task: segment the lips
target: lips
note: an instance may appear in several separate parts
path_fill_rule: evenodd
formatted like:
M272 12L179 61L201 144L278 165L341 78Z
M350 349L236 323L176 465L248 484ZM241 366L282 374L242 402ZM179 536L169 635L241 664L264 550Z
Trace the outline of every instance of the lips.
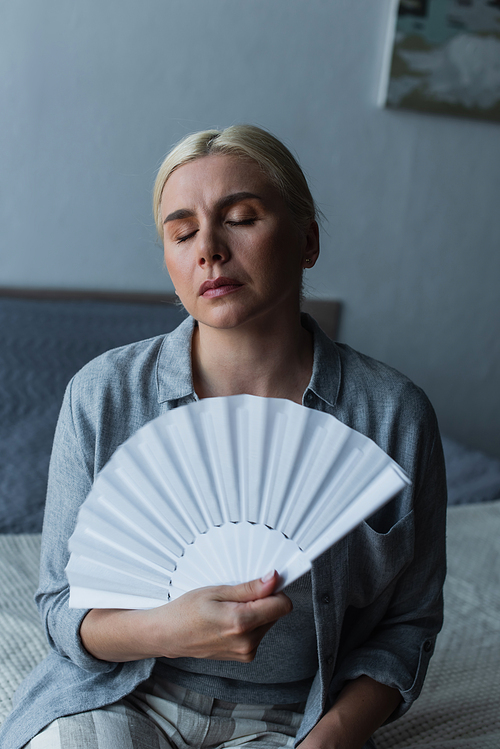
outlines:
M242 287L243 284L234 279L222 276L215 279L206 280L200 287L199 291L199 295L208 298L222 296L237 290Z

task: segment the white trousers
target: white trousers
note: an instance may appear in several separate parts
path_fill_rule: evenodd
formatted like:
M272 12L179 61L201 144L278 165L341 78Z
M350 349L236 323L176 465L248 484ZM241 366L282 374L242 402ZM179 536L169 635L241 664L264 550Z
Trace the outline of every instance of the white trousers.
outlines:
M215 699L156 678L147 681L125 699L103 708L55 720L27 744L25 749L209 749L223 749L231 747L246 747L253 749L275 749L282 747L293 747L295 736L302 719L305 703L285 706L237 704Z

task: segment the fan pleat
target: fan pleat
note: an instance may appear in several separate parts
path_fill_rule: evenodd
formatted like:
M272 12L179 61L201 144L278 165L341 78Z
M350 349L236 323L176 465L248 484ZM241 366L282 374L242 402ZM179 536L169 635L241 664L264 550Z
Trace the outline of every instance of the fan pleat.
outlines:
M235 431L237 451L237 464L240 468L238 493L239 499L239 519L243 522L248 520L250 516L251 499L249 495L251 484L251 478L252 472L249 465L250 451L250 442L248 413L246 409L237 409L235 413L236 418Z
M157 438L149 444L149 434L145 433L143 453L147 458L149 464L173 508L189 527L194 524L198 533L203 532L207 526L206 510L205 506L200 507L200 498L203 494L197 480L192 477L196 470L187 461L186 449L179 435L180 430L176 424L157 424L153 422L153 433ZM196 443L192 446L192 451L196 450ZM206 486L205 492L210 491L210 487ZM200 471L205 473L202 463ZM151 448L151 458L148 452Z
M90 516L89 512L82 513L83 531L80 537L72 537L70 544L70 551L77 551L77 544L84 544L87 549L95 554L97 550L105 551L112 558L121 556L124 560L133 559L140 564L142 559L144 564L161 569L173 571L177 564L178 556L164 543L160 545L154 544L136 534L135 535L124 533L114 526L104 521L95 522L95 517ZM83 553L82 548L79 553Z
M283 456L282 452L286 431L286 419L281 412L276 412L274 422L274 427L270 435L271 441L269 448L268 461L268 469L266 472L266 482L264 486L262 497L258 505L259 513L253 520L262 524L268 524L271 504L274 501L278 502L279 500L277 484L280 473L279 465L282 464L284 474L287 475L285 468L284 462L288 456Z
M162 526L173 530L184 543L191 542L203 527L199 513L190 514L190 507L194 504L185 489L181 495L177 475L168 465L167 460L163 461L163 465L159 464L153 448L140 442L133 454L126 446L120 461L110 465L108 481L114 483L117 491L141 508L141 512L146 512L153 522L160 522ZM161 470L167 471L160 482Z
M185 545L194 541L195 535L184 528L184 534L179 533L173 523L169 526L165 523L165 518L157 511L156 523L148 517L144 511L151 503L149 498L137 506L126 495L120 494L111 481L115 477L111 472L109 478L103 475L99 487L99 491L89 496L89 501L82 507L81 518L88 518L88 523L97 527L100 521L108 523L110 529L116 529L133 538L137 536L143 539L145 543L158 550L168 548L177 556L181 555ZM179 520L175 519L174 523L178 524Z
M365 487L354 503L344 509L344 511L325 527L325 532L311 544L307 550L309 556L316 558L330 546L329 539L334 538L333 543L343 537L372 513L374 504L380 507L384 502L385 497L394 495L401 490L401 481L408 483L406 476L398 476L398 472L394 470L392 466L386 466L379 475L373 478L369 485Z
M146 594L164 597L167 601L170 581L164 572L159 574L140 565L129 564L122 560L115 560L114 564L109 558L102 555L97 555L90 557L85 554L75 554L67 570L73 573L74 583L83 587L92 585L98 589L113 592L125 592L139 596ZM117 588L118 583L121 587Z
M232 464L231 457L231 446L227 440L227 430L222 430L220 434L215 430L213 419L210 414L203 412L200 417L206 437L206 441L210 464L212 469L216 494L219 498L220 509L223 523L231 522L230 499L231 496L236 496L237 490L234 480L234 473L229 469ZM222 467L226 465L226 470Z
M309 429L306 433L307 440L302 451L302 455L296 457L298 466L294 473L294 480L287 488L287 496L285 495L281 512L272 525L289 537L296 539L298 531L316 503L318 491L329 468L332 459L330 450L326 447L328 443L326 430L319 428L309 435Z
M342 495L342 491L349 491L348 485L351 472L363 457L361 452L354 448L346 458L344 463L334 464L337 469L330 485L326 487L326 491L318 490L315 496L315 503L308 508L309 512L303 514L302 522L293 530L293 536L301 549L306 549L309 543L309 539L317 534L318 525L323 529L326 516L335 520L341 510L341 506L338 497Z
M168 577L164 577L162 582L153 581L150 575L143 570L137 569L132 573L123 575L121 566L109 562L103 563L82 555L75 555L70 561L67 568L68 572L72 579L72 586L93 588L102 592L106 591L112 594L125 593L156 598L158 602L166 602L168 598L169 585L170 581ZM71 592L70 594L70 606L71 604Z
M169 427L170 437L170 449L175 452L179 468L178 469L184 480L190 487L199 512L202 517L201 528L205 529L221 522L222 518L218 510L209 474L206 468L208 461L204 454L203 446L197 434L192 434L193 430L191 421L185 418L184 423Z

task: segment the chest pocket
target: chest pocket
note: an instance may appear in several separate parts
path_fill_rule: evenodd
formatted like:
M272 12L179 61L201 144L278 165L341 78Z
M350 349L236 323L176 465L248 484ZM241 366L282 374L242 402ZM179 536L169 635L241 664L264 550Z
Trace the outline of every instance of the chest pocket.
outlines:
M414 548L414 519L412 510L384 533L378 532L366 521L362 522L349 536L349 604L361 608L371 604L387 590L389 590L400 574L413 558Z

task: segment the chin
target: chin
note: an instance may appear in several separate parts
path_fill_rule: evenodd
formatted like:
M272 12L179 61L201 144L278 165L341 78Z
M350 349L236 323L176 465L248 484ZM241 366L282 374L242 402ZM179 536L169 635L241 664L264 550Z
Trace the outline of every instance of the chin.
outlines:
M269 325L271 321L276 321L280 316L280 306L279 301L266 299L259 300L255 299L253 304L245 303L241 300L236 301L233 295L228 295L207 306L203 305L194 305L192 310L186 307L188 311L200 325L205 325L213 329L228 330L239 328L254 323L264 325Z
M199 324L215 329L226 330L237 328L246 323L249 319L243 319L233 314L228 314L226 315L210 315L212 316L205 315L195 318Z
M212 328L221 329L229 329L234 328L250 320L254 315L244 308L244 305L232 303L226 303L225 298L221 298L214 303L207 306L203 305L193 305L193 308L185 307L188 311L199 324Z
M243 330L245 326L254 325L260 325L269 328L271 318L275 318L275 311L267 309L254 310L251 312L247 311L225 310L227 311L220 310L219 314L204 315L197 319L199 323L214 329L225 330L239 329Z

